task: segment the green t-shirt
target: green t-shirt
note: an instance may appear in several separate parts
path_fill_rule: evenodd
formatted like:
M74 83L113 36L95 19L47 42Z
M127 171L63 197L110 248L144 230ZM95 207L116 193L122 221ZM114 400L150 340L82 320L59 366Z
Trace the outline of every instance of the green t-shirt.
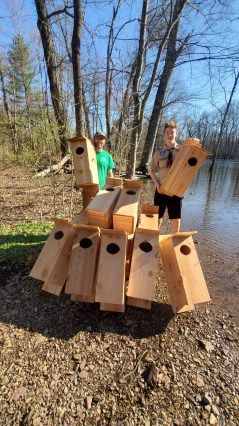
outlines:
M112 157L107 151L104 150L96 152L97 165L98 169L99 185L101 190L104 187L108 173L109 170L115 168L115 164L112 158Z

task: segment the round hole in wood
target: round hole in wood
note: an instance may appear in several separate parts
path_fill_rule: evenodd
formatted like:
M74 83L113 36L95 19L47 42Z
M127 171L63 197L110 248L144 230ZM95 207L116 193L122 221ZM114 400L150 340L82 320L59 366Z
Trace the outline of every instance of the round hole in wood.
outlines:
M146 217L153 218L154 217L153 214L146 214Z
M180 248L180 252L184 255L189 255L191 252L191 248L187 245L182 245Z
M76 153L76 154L80 155L84 153L84 148L80 146L78 148L77 146Z
M116 254L120 251L120 247L116 244L115 243L112 243L108 244L106 249L108 253L112 254Z
M54 236L55 239L58 240L62 239L64 235L65 234L61 231L57 231Z
M140 247L141 251L148 253L148 252L152 251L152 246L149 242L145 241L139 244L139 249Z
M88 238L82 238L79 243L80 247L84 248L84 249L88 248L92 246L92 241Z
M132 190L128 190L127 192L126 190L126 194L131 195L135 195L136 193L136 192Z
M193 157L192 157L188 159L188 164L191 166L195 166L197 163L197 158Z
M115 188L109 187L110 188L106 188L106 191L112 192L116 189Z

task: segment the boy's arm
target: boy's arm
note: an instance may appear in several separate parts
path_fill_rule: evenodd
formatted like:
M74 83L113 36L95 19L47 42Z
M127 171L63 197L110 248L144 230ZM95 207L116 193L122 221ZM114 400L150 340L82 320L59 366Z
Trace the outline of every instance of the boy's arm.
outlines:
M108 177L114 177L113 170L112 169L108 169Z

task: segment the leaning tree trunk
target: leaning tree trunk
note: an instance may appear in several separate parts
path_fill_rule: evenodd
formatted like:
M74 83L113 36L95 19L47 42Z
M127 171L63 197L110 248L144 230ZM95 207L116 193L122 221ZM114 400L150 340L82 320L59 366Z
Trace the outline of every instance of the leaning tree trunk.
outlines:
M188 0L177 0L174 8L172 20L173 26L168 38L168 42L166 55L165 62L156 95L153 108L150 119L147 133L139 168L145 168L151 157L154 149L157 132L160 120L162 113L163 105L166 94L167 89L175 64L178 58L184 49L187 44L189 36L188 35L177 50L176 46L179 28L180 18L182 11L184 7Z
M49 80L52 103L58 127L60 142L60 147L63 158L67 152L67 140L66 136L67 126L67 115L65 109L63 99L63 95L59 75L57 71L57 55L52 34L48 16L47 17L47 12L45 0L35 0L35 2L38 18L37 24L41 37L44 53L48 76Z
M210 166L209 171L212 172L214 165L220 149L224 131L225 124L229 111L233 97L234 93L235 93L239 78L239 71L238 71L236 76L235 77L234 83L231 91L229 99L227 103L225 111L221 122L218 139L217 138L217 143L214 157Z
M73 71L74 93L75 108L76 130L76 134L84 134L85 132L84 108L83 89L82 81L81 64L80 50L81 42L82 18L81 0L74 0L73 4L74 6L74 24L72 38L72 63Z
M140 125L141 100L140 97L140 83L142 75L144 52L145 54L145 46L146 30L147 18L148 0L143 0L143 4L141 16L140 32L139 43L136 61L136 67L134 76L133 81L133 99L134 105L133 128L131 134L131 139L126 171L126 177L134 178L136 166L136 158L138 142L138 133Z

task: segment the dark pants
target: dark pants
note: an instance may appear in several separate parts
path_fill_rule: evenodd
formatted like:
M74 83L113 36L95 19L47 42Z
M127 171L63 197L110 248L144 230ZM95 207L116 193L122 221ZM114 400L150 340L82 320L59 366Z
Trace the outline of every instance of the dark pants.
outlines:
M162 218L165 212L165 211L167 207L169 218L170 219L179 219L181 218L182 198L181 198L177 196L172 196L172 197L167 195L158 193L157 189L155 192L154 199L154 205L159 206L159 218Z

